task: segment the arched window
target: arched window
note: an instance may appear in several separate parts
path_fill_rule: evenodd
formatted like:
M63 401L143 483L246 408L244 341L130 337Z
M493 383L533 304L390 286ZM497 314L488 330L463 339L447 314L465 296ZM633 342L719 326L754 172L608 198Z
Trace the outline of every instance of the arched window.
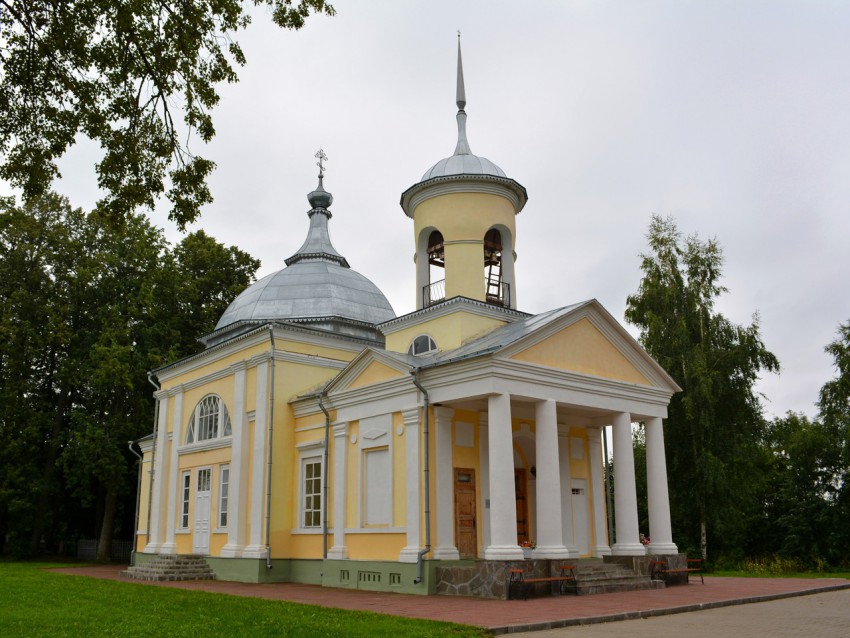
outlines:
M433 352L437 350L437 346L433 338L427 335L420 335L415 338L408 349L408 355L418 355Z
M229 415L225 405L219 396L210 394L204 397L198 402L189 420L186 439L187 444L225 437L232 435L232 428Z

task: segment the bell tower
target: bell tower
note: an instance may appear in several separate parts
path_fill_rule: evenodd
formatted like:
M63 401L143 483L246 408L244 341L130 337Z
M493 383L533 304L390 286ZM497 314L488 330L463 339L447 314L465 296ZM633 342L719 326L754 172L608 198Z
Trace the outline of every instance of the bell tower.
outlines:
M401 196L401 205L405 213L414 220L417 310L450 298L459 296L510 309L517 309L515 273L515 218L528 200L525 187L509 177L492 161L472 154L466 134L466 102L460 41L458 41L457 84L456 98L458 138L454 153L431 167L418 183L407 189Z

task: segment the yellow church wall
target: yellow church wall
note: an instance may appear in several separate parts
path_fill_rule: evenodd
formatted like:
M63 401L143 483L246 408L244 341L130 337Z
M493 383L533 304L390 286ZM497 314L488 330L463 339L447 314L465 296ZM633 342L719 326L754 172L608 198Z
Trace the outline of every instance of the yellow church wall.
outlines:
M423 334L430 335L435 341L439 350L446 350L458 347L471 338L479 336L505 324L504 320L483 316L465 311L459 310L448 315L444 315L389 334L386 338L386 346L387 350L406 353L414 338Z
M570 370L616 380L646 385L651 385L650 381L631 364L587 318L583 318L552 336L516 354L512 358L521 361Z
M402 376L402 373L397 370L377 361L372 361L366 368L350 385L348 389L353 389L394 378Z
M136 543L136 551L141 552L147 544L147 530L149 506L149 497L151 489L151 485L152 475L151 470L152 452L144 452L143 455L141 473L142 479L139 485L139 492L138 496L139 502L137 534L135 539Z
M341 348L337 348L310 343L304 343L299 341L288 339L276 339L276 350L321 357L343 361L350 361L360 352Z
M350 558L356 560L396 560L401 550L406 545L406 533L363 533L361 534L347 534L346 541Z
M323 554L323 537L321 533L311 533L309 534L291 534L289 541L290 551L288 556L294 558L317 559L321 559ZM329 532L328 543L329 549L333 544L333 535ZM283 534L278 534L278 541L282 540Z
M450 193L428 199L419 204L414 211L414 237L419 237L422 229L433 226L442 233L445 241L460 240L475 240L482 241L487 231L495 225L504 225L515 235L515 215L513 205L503 197L488 193Z
M453 468L461 468L473 470L475 478L476 528L476 547L481 547L484 542L482 522L486 513L483 508L482 489L482 478L480 464L480 445L479 416L478 412L465 410L456 410L453 416ZM468 423L473 425L473 448L457 446L457 423ZM454 472L452 472L452 481L454 481Z

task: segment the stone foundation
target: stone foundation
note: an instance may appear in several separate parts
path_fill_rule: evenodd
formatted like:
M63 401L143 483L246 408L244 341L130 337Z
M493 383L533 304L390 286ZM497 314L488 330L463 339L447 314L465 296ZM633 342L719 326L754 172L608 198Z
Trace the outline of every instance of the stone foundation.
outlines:
M508 569L519 568L524 570L526 578L555 576L559 565L574 562L567 560L536 559L532 560L502 561L482 560L460 562L450 565L436 567L437 594L460 596L469 596L492 599L505 600L507 592L506 586L509 578ZM533 595L543 593L534 591L538 588L551 590L551 583L539 583L529 594Z

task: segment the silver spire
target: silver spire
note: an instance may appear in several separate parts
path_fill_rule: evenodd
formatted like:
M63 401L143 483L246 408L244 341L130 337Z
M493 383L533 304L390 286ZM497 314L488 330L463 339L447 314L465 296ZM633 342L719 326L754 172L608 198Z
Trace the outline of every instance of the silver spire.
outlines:
M458 131L458 140L454 155L472 155L466 135L466 116L465 107L466 103L461 51L460 40L460 31L458 31L458 52L456 102L458 109L457 117Z

